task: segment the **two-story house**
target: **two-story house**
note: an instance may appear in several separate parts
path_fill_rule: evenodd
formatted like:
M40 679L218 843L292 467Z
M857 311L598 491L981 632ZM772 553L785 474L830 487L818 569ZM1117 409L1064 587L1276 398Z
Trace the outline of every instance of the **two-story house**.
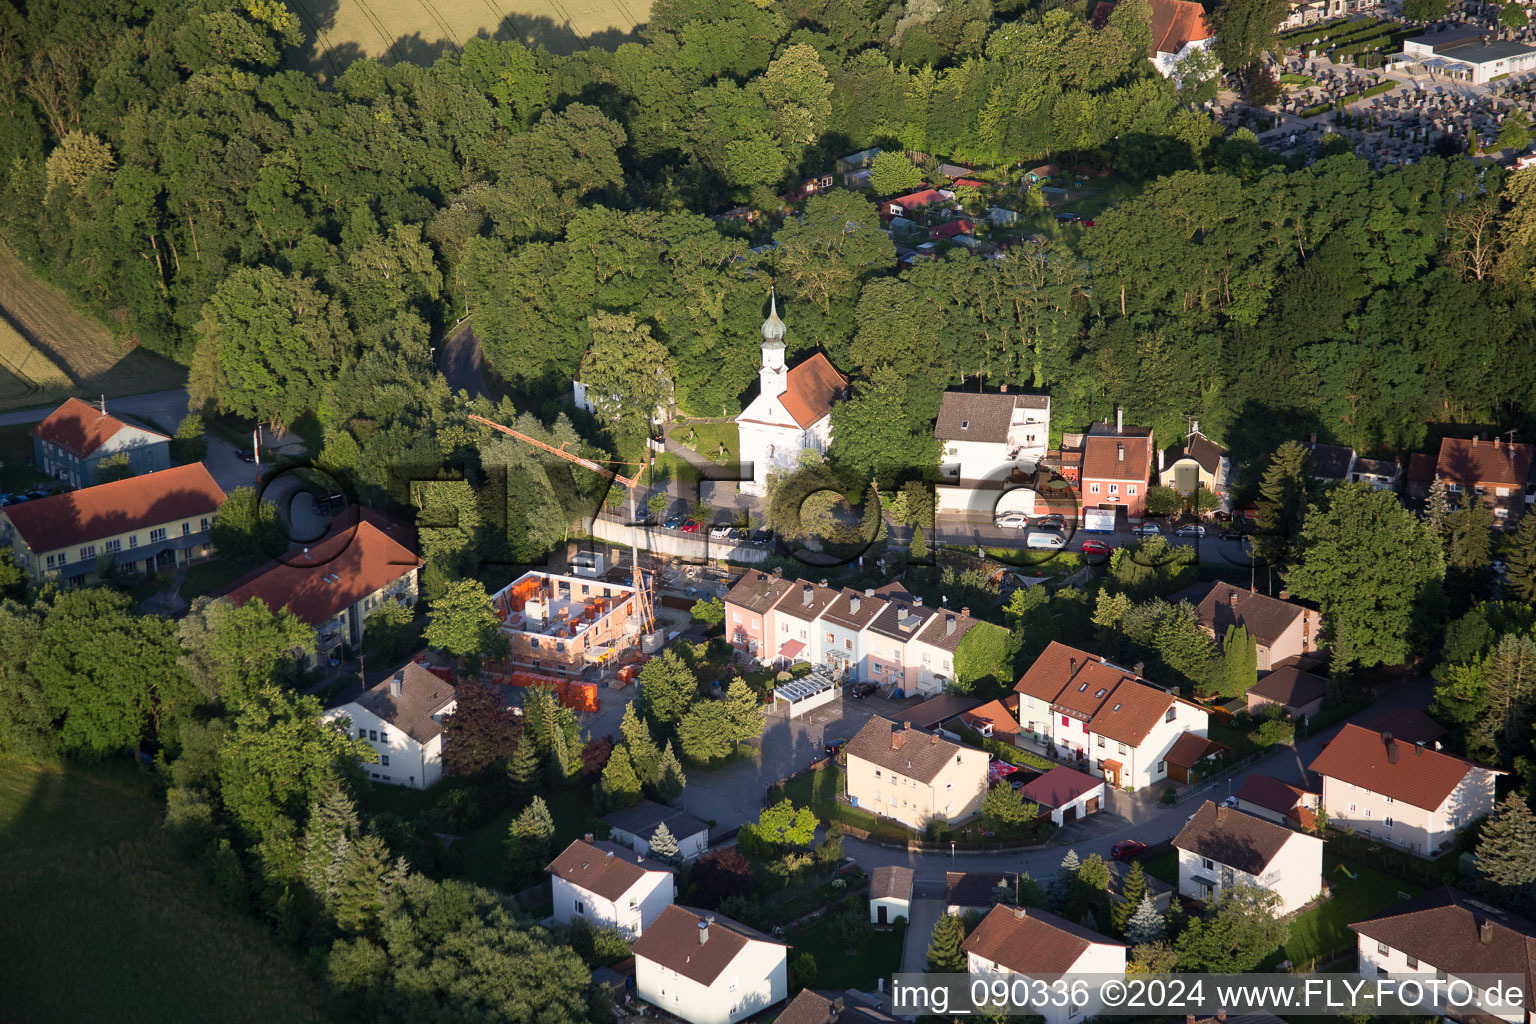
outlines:
M772 661L777 652L772 643L770 614L774 607L795 585L794 580L784 578L780 569L770 573L750 569L727 593L725 630L727 638L739 656L753 660Z
M844 587L820 618L824 661L838 672L845 672L849 681L862 682L869 678L866 661L868 642L864 632L874 619L884 608L887 602L872 590L858 591Z
M1320 613L1306 607L1223 582L1215 583L1183 591L1179 596L1195 606L1196 620L1203 630L1220 644L1231 626L1244 626L1255 641L1258 671L1267 671L1290 659L1317 651L1322 623Z
M988 786L988 753L943 739L937 732L927 732L877 716L870 718L846 746L846 793L853 805L919 830L935 817L954 822L978 813Z
M908 643L908 650L915 673L915 681L912 685L918 695L929 695L941 692L955 677L954 660L960 644L971 631L978 628L993 629L1001 628L989 623L984 623L970 616L968 608L964 607L957 611L947 608L939 608L917 635L916 640Z
M1203 740L1208 734L1208 712L1104 659L1053 640L1018 681L1020 734L1041 747L1054 747L1057 755L1091 766L1110 787L1141 788L1169 776L1169 755L1186 734Z
M611 838L642 854L648 854L650 841L664 823L677 843L679 857L686 861L694 860L705 852L709 844L708 825L685 811L642 798L637 804L610 812L602 818L611 827Z
M760 661L789 663L804 661L813 665L823 664L825 655L824 631L817 625L823 613L838 597L838 592L822 583L815 584L805 580L795 580L792 589L775 603L768 621L774 637ZM727 596L727 611L731 611L731 600Z
M1312 460L1312 479L1320 484L1335 484L1349 481L1357 455L1356 451L1351 447L1318 442L1317 434L1311 434L1308 442L1303 443Z
M1206 800L1172 841L1178 852L1179 894L1191 899L1211 903L1222 890L1237 885L1251 885L1280 895L1277 915L1290 914L1315 899L1322 890L1323 840L1265 819Z
M85 488L0 509L0 542L10 546L19 566L35 580L55 580L78 583L91 582L111 572L146 573L183 567L211 556L210 529L213 516L226 497L203 464L197 463Z
M1126 945L1051 913L1038 909L995 905L960 946L967 955L969 974L982 976L1012 974L1054 982L1057 977L1123 975L1126 965ZM1090 1001L1085 1005L1045 1009L1045 1024L1073 1024L1096 1016L1106 1008L1097 998L1097 986L1089 985Z
M104 466L122 466L126 475L135 476L170 469L170 436L106 413L105 403L95 406L71 397L29 432L33 439L35 468L76 488L93 486L103 481Z
M416 662L409 662L385 680L354 697L339 697L323 714L323 720L338 723L349 736L368 742L378 755L378 761L365 767L373 780L420 789L431 787L442 775L443 722L456 708L456 687Z
M1161 486L1169 487L1188 497L1203 489L1221 498L1227 496L1231 471L1231 460L1227 449L1208 438L1200 430L1196 420L1184 440L1158 453L1158 479Z
M1322 778L1322 804L1331 825L1347 828L1424 857L1436 857L1454 847L1457 830L1492 812L1495 799L1495 779L1499 772L1430 748L1421 743L1411 744L1353 724L1346 724L1308 767Z
M1146 491L1152 475L1154 444L1152 429L1143 427L1124 426L1123 411L1117 408L1114 426L1106 423L1095 424L1083 439L1079 496L1082 507L1124 512L1129 519L1138 520L1144 515Z
M310 665L322 664L344 645L356 649L361 644L366 617L387 600L413 606L418 596L418 571L423 563L411 548L411 530L374 510L353 506L333 519L327 534L312 544L295 546L280 559L259 568L236 581L220 594L238 605L257 597L272 608L285 608L316 629L319 643Z
M945 392L933 434L941 441L940 480L935 490L937 511L993 516L1005 489L1012 484L1030 481L1049 446L1050 396L1010 393L1005 386L996 394ZM1034 490L1020 490L1017 504L1009 504L1008 511L1032 512Z
M921 597L908 598L892 597L865 628L866 663L869 679L879 684L902 688L909 692L921 692L921 673L917 655L916 641L930 619L940 613L930 607L924 607Z
M1446 981L1490 974L1516 975L1526 993L1536 991L1536 924L1446 885L1415 896L1373 917L1350 924L1357 937L1357 970L1362 977L1413 975ZM1478 1013L1462 1011L1453 1015L1458 1020L1502 1019L1517 1024L1527 1024L1536 1016L1529 1005L1518 1007L1489 1003Z
M1454 502L1460 503L1463 495L1470 495L1493 513L1501 527L1514 529L1536 495L1531 479L1535 446L1525 443L1511 443L1497 437L1490 441L1473 438L1443 438L1434 470L1436 477L1445 482Z
M554 920L566 925L582 920L595 927L615 929L632 940L642 934L674 903L675 875L668 866L610 841L597 841L590 832L583 839L574 841L545 868L551 878Z
M787 945L719 914L674 905L666 908L632 946L635 959L635 990L638 996L670 1015L692 1024L730 1024L759 1014L787 997Z

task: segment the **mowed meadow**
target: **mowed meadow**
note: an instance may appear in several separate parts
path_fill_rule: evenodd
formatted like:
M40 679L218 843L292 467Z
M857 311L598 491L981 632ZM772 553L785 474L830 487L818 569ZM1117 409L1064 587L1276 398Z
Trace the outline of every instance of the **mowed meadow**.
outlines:
M0 903L7 926L0 930L0 974L28 984L0 985L0 1019L27 1022L130 1021L318 1022L327 1020L320 994L300 963L245 911L224 904L199 869L175 858L160 823L163 805L147 772L119 762L93 770L48 767L0 756Z
M362 57L429 64L447 47L458 48L471 38L519 39L532 47L543 46L556 53L568 53L591 45L612 46L636 38L636 30L649 16L649 0L288 0L288 6L300 17L309 45L294 59L297 65L326 78L340 74L352 60Z

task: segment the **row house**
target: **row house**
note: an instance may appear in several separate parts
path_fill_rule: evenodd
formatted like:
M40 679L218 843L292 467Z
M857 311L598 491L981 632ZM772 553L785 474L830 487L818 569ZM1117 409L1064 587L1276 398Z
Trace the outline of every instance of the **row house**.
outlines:
M1053 641L1015 685L1019 698L1018 718L1023 736L1040 745L1054 745L1058 755L1090 765L1110 787L1141 788L1170 776L1169 755L1184 735L1205 739L1208 728L1208 712L1106 660Z
M833 589L826 585L753 570L748 572L726 595L726 634L739 658L766 665L802 662L826 667L851 682L872 682L922 696L941 692L953 677L955 654L961 641L973 628L1001 628L972 618L967 608L955 610L925 606L922 599L895 585L860 591L849 588Z

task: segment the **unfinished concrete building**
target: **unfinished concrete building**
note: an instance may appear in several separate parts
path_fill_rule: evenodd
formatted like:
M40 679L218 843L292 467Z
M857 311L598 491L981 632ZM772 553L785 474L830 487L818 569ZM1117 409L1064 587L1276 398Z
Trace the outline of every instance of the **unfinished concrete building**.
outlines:
M598 580L531 571L493 595L493 602L502 621L501 629L509 641L508 667L526 667L542 673L571 677L581 676L589 666L606 667L617 662L622 652L638 643L639 633L634 588Z

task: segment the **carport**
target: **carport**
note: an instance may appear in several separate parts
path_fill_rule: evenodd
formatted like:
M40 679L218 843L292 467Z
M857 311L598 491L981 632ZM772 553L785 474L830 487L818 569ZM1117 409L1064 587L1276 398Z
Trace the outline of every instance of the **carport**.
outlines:
M775 704L784 703L787 717L794 718L827 704L838 698L839 688L833 679L821 668L804 677L780 684L774 689Z

